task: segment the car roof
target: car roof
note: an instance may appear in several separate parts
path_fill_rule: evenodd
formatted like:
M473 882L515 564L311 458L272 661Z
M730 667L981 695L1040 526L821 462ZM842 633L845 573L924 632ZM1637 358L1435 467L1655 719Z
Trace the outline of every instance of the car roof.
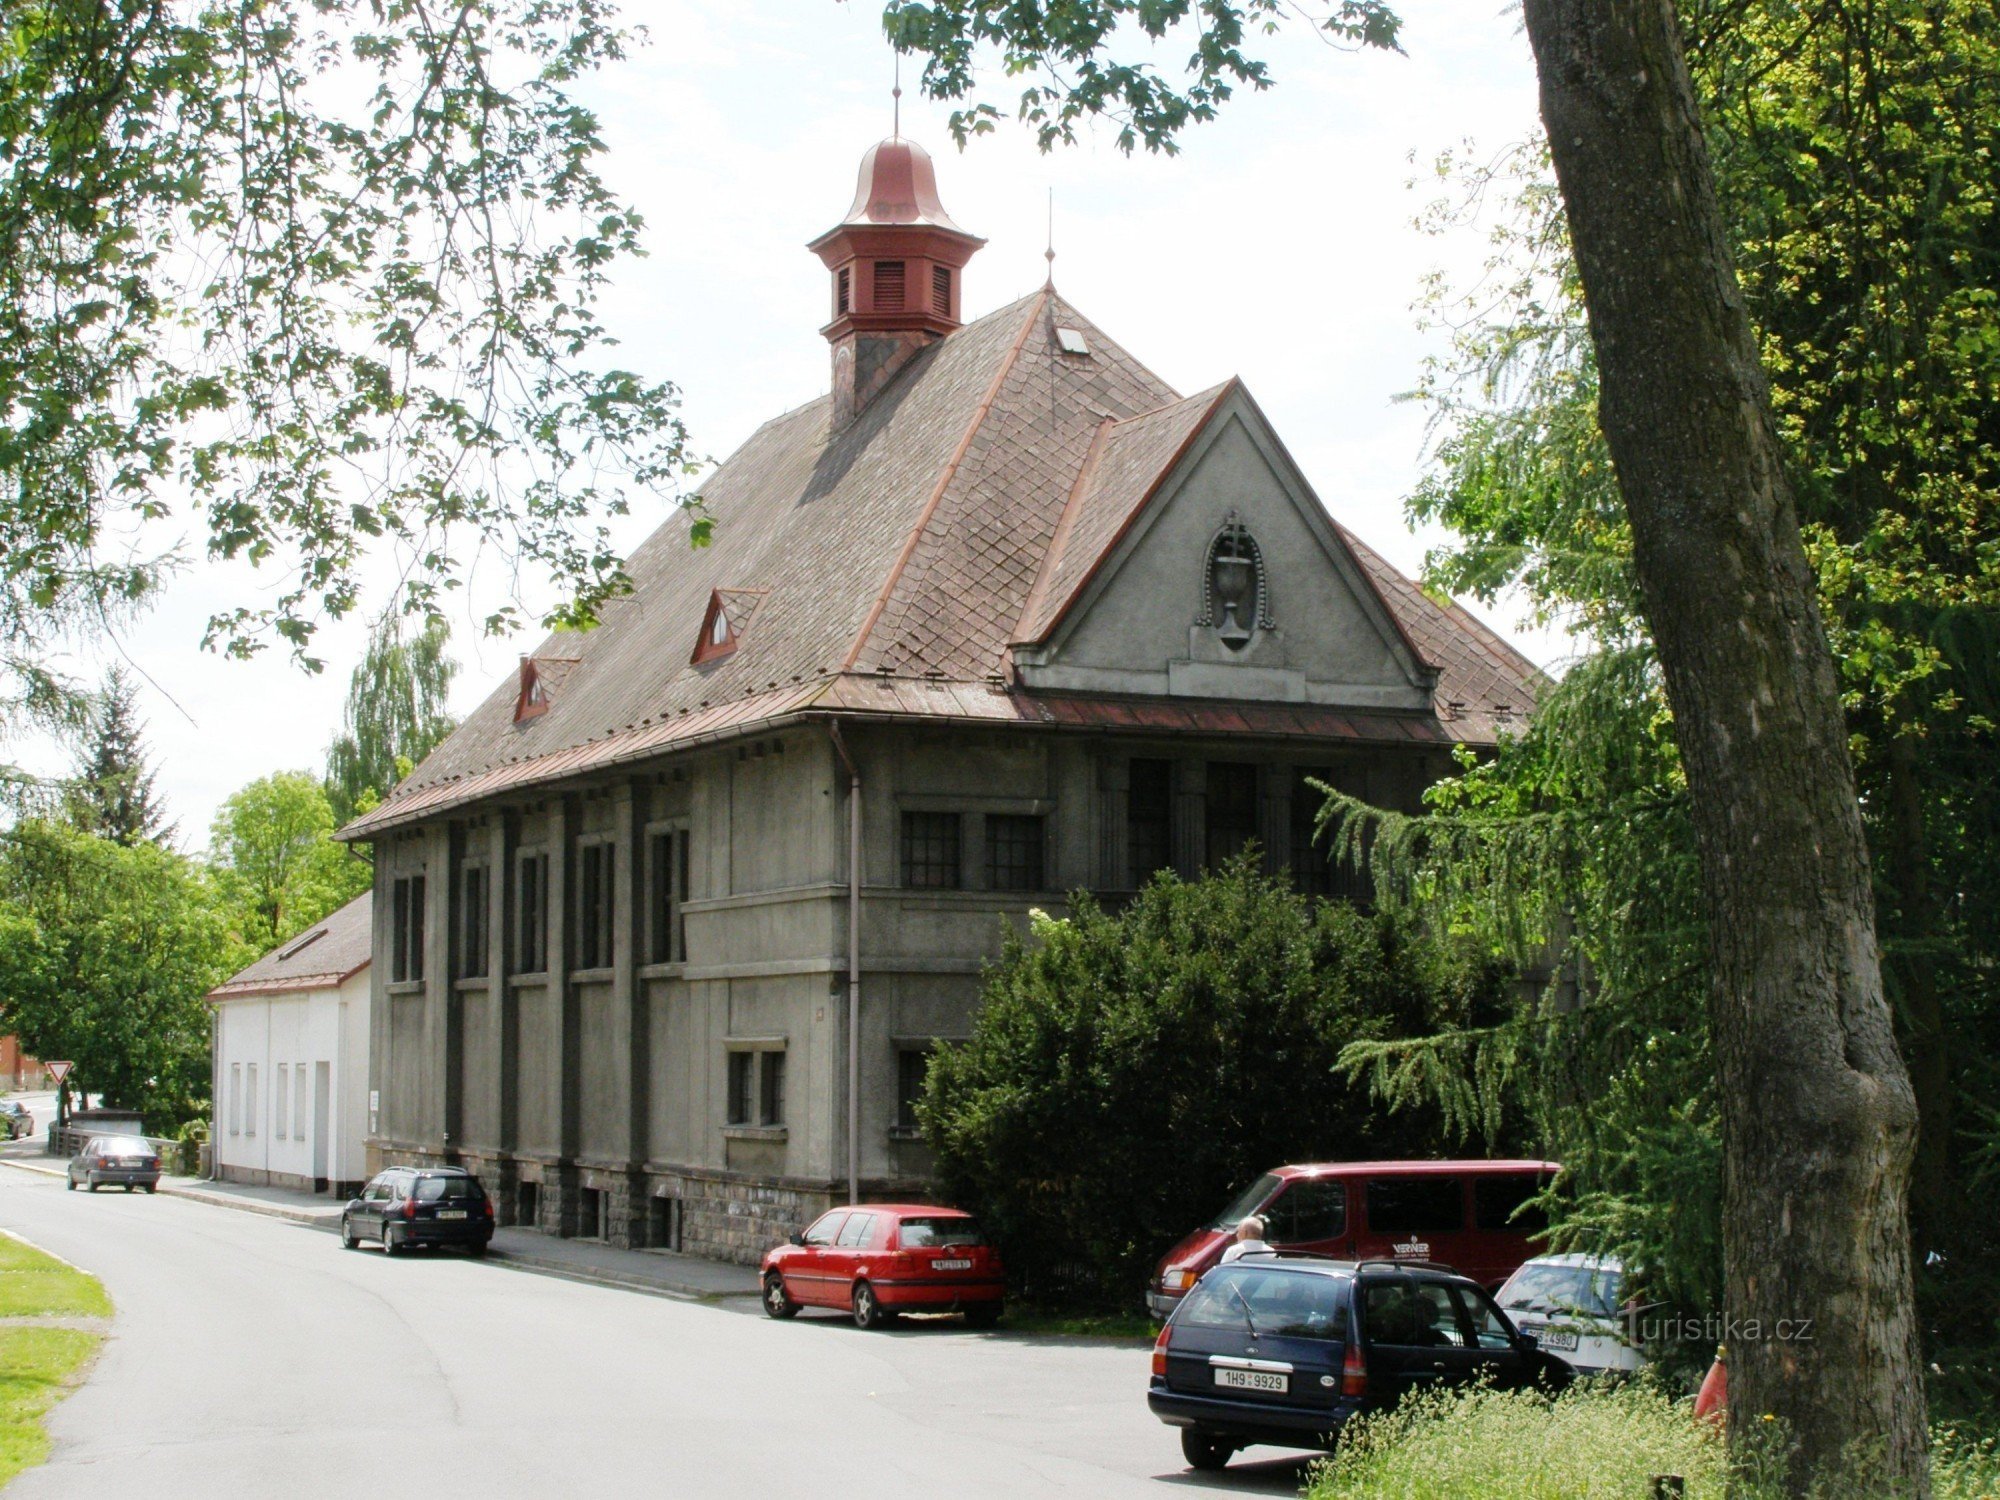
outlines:
M1239 1270L1278 1270L1286 1272L1352 1278L1381 1274L1409 1274L1477 1285L1471 1278L1453 1269L1437 1265L1384 1260L1353 1261L1317 1257L1252 1254L1218 1266L1216 1272Z
M1383 1160L1287 1164L1269 1169L1272 1175L1288 1178L1330 1175L1472 1175L1533 1173L1553 1175L1562 1169L1558 1162L1521 1159L1500 1160L1468 1159L1439 1161L1421 1160Z
M1565 1268L1579 1268L1619 1273L1623 1272L1623 1263L1618 1257L1594 1255L1580 1252L1569 1252L1534 1256L1522 1263L1522 1269L1532 1266L1545 1266Z
M852 1211L857 1212L887 1213L905 1216L971 1218L970 1214L963 1210L935 1205L901 1202L888 1203L860 1203L849 1205L838 1205L826 1212Z

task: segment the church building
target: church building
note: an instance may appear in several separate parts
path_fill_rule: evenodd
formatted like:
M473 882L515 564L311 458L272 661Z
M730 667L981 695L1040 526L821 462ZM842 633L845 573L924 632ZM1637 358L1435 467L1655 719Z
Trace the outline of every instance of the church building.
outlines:
M810 245L827 274L831 393L760 427L703 487L715 541L697 550L677 512L628 561L633 592L607 606L595 631L551 636L384 802L342 832L374 845L370 1164L456 1161L484 1177L506 1223L748 1261L832 1202L921 1191L928 1160L910 1113L930 1048L966 1035L1004 924L1086 887L1114 903L1163 867L1191 875L1252 843L1308 892L1336 894L1342 877L1313 844L1312 776L1386 806L1412 809L1460 744L1487 746L1534 707L1535 667L1461 608L1431 600L1328 514L1239 380L1182 396L1049 286L966 322L964 270L983 242L945 213L927 153L897 136L867 152L848 214Z

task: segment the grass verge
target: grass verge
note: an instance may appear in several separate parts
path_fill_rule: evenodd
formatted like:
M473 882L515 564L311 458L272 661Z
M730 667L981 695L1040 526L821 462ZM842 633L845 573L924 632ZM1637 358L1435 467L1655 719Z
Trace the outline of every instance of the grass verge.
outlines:
M0 1318L13 1320L0 1325L0 1487L4 1487L16 1474L45 1460L49 1446L42 1418L65 1394L79 1369L91 1358L103 1338L100 1333L72 1328L40 1326L29 1320L38 1317L99 1318L110 1316L112 1307L98 1280L13 1237L0 1232Z
M1692 1420L1690 1404L1642 1380L1615 1385L1583 1381L1558 1398L1480 1388L1424 1393L1385 1413L1349 1425L1337 1451L1313 1471L1306 1500L1598 1500L1649 1495L1654 1475L1681 1475L1688 1500L1762 1500L1786 1493L1759 1478L1756 1465L1733 1471L1719 1434ZM2000 1494L2000 1450L1991 1438L1974 1441L1942 1428L1934 1433L1933 1488L1934 1500L1991 1500ZM1864 1479L1838 1495L1875 1495Z

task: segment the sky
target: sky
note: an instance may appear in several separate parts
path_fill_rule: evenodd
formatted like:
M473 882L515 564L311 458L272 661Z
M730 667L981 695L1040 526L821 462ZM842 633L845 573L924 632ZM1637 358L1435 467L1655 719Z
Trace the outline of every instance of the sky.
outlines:
M1403 399L1447 334L1420 331L1415 306L1431 271L1470 286L1488 250L1480 227L1430 236L1413 221L1442 190L1430 167L1441 151L1468 148L1483 160L1536 129L1533 70L1514 6L1502 0L1405 0L1405 56L1342 52L1297 25L1260 43L1277 86L1237 96L1174 157L1120 154L1108 126L1047 157L1011 122L958 153L945 126L949 108L921 99L906 63L902 132L933 151L942 199L956 221L989 241L964 274L968 320L1041 285L1052 215L1056 286L1093 321L1182 392L1241 376L1332 513L1408 573L1441 535L1411 533L1402 506L1424 467L1426 415ZM891 129L893 58L880 37L878 0L627 0L626 14L650 39L583 92L602 120L607 180L646 217L648 257L622 265L603 308L623 365L679 385L697 449L720 460L764 421L828 388L825 270L803 246L847 211L861 154ZM199 637L218 602L265 602L279 581L240 565L190 565L143 618L64 663L87 677L118 660L134 673L159 785L185 848L200 848L219 802L248 782L276 770L322 769L367 628L356 616L321 632L327 671L309 676L277 650L245 663L202 651ZM497 586L487 570L455 625L456 711L470 711L542 637L482 638L475 623ZM1501 611L1492 617L1538 663L1556 664L1566 643ZM26 738L6 747L16 761L44 774L64 770L68 752L52 741ZM623 520L617 536L628 551L670 513L668 498ZM991 99L1011 101L1008 80L987 72Z

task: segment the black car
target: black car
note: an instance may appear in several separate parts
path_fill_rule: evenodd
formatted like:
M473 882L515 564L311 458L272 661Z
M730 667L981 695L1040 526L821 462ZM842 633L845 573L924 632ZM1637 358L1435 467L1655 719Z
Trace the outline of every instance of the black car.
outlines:
M123 1186L128 1193L139 1186L149 1193L156 1192L161 1173L161 1161L150 1142L139 1136L98 1136L90 1139L69 1163L67 1171L67 1187L74 1191L81 1183L94 1193L101 1185Z
M461 1246L474 1256L485 1255L496 1225L493 1205L477 1178L459 1167L391 1168L380 1173L344 1208L340 1223L341 1244L351 1251L366 1243L377 1243L390 1256L421 1246Z
M1401 1262L1346 1262L1254 1256L1215 1268L1185 1297L1162 1330L1153 1350L1149 1406L1162 1421L1181 1430L1183 1452L1194 1469L1221 1469L1238 1449L1260 1443L1330 1450L1350 1417L1392 1405L1408 1391L1485 1379L1497 1386L1559 1388L1574 1377L1570 1368L1516 1330L1481 1286L1445 1268Z

